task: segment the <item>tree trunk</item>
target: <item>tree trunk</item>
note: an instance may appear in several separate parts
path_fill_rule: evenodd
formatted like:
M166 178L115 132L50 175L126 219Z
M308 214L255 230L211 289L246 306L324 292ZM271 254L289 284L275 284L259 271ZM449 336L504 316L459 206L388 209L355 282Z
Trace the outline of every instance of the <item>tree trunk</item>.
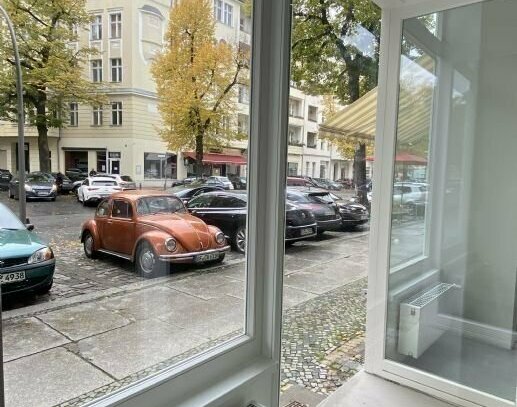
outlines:
M196 137L196 159L195 170L196 176L201 177L203 176L203 161L204 151L203 138L203 134L198 134Z
M357 193L358 191L359 202L364 205L368 205L367 195L367 191L365 187L366 181L366 146L364 143L360 143L355 151L354 158L354 183L358 188Z
M48 140L48 127L46 123L46 105L43 101L36 106L37 119L37 123L36 125L38 133L39 164L40 166L39 171L49 173L51 172L50 163Z

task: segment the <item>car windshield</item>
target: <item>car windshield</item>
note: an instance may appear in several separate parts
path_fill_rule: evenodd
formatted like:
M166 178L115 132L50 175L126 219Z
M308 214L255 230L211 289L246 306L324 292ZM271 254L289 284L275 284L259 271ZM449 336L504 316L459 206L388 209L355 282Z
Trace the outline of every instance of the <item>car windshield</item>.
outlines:
M149 197L140 198L137 202L137 213L140 215L148 215L160 213L185 213L186 210L181 200L173 196L153 196Z
M42 174L29 174L27 177L26 182L30 183L31 182L49 182L53 180L53 179L51 176Z
M0 230L22 230L26 228L21 221L15 216L13 212L3 205L0 204Z

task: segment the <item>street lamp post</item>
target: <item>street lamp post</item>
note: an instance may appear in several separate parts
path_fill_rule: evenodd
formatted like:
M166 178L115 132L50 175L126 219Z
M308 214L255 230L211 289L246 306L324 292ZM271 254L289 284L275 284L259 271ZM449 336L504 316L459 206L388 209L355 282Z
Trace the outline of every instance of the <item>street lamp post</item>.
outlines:
M23 90L22 71L16 38L12 22L6 10L0 5L0 10L6 21L11 37L16 68L16 87L18 103L17 113L18 119L18 159L19 185L19 216L21 221L25 224L26 222L26 204L25 181L25 145L24 128L25 122L24 115Z

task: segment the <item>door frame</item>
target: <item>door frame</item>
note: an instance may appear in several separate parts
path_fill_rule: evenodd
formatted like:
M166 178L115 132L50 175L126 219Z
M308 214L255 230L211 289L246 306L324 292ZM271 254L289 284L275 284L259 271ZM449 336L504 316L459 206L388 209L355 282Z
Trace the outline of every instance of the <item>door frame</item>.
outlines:
M369 245L369 273L367 311L366 348L366 368L368 372L407 386L460 406L477 406L481 405L490 407L515 406L515 402L508 401L429 373L386 359L385 351L388 296L391 220L394 162L397 128L398 99L402 28L403 20L431 13L483 2L483 0L427 0L419 3L383 9L382 20L376 133L375 156L380 158L374 162L373 181L373 196L382 197L372 201L372 209ZM431 266L434 259L434 253L419 260L428 261ZM431 232L431 237L435 237L439 234Z

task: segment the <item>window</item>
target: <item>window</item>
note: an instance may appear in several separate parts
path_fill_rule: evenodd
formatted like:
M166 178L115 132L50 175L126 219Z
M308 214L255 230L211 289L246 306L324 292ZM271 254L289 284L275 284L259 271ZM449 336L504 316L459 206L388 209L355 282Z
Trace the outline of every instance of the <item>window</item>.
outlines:
M223 22L223 1L221 0L214 0L214 17L217 21L222 22Z
M305 175L310 176L310 162L306 162L306 168Z
M313 148L313 149L317 148L317 138L316 133L312 132L308 132L307 135L307 147L309 148Z
M299 118L300 116L300 101L296 100L291 98L289 101L289 114L290 116Z
M288 141L290 145L296 146L300 146L302 145L301 134L301 129L300 127L290 126L288 132Z
M110 14L110 38L115 39L121 38L122 22L122 17L121 13L112 13L114 14Z
M176 157L168 153L144 153L144 179L161 179L170 178L174 172L176 168Z
M288 162L288 176L294 176L298 175L298 163Z
M95 60L91 61L91 65L92 79L93 82L102 82L103 78L103 73L102 60L98 59L100 60Z
M92 124L95 126L102 126L103 122L103 108L101 107L93 107L92 114Z
M90 39L93 40L101 40L102 38L102 16L100 15L95 15L91 24L90 31Z
M238 113L238 131L239 133L248 135L249 129L249 118L247 115Z
M113 58L109 61L111 61L111 81L114 82L121 82L122 80L122 59L120 58Z
M308 120L315 122L319 121L318 120L318 108L315 106L309 106L308 111Z
M96 212L96 216L103 217L107 217L109 214L109 207L110 209L109 201L107 200L103 200L99 205Z
M77 127L78 125L78 103L74 102L71 102L69 106L69 116L70 120L69 121L69 125L72 127Z
M112 217L115 218L119 218L128 219L132 218L132 207L130 203L126 201L122 200L115 200L113 201L112 212Z
M224 8L223 23L227 25L233 27L233 6L227 3L224 3Z
M112 113L112 120L111 124L114 126L121 126L122 124L122 102L113 102L111 103Z
M312 177L315 177L316 175L316 162L312 162Z
M197 197L189 202L188 207L191 208L207 208L212 206L212 202L214 201L215 197L216 196L208 195L204 195Z
M238 97L239 103L248 104L249 104L249 90L248 86L244 85L239 85L238 90Z

